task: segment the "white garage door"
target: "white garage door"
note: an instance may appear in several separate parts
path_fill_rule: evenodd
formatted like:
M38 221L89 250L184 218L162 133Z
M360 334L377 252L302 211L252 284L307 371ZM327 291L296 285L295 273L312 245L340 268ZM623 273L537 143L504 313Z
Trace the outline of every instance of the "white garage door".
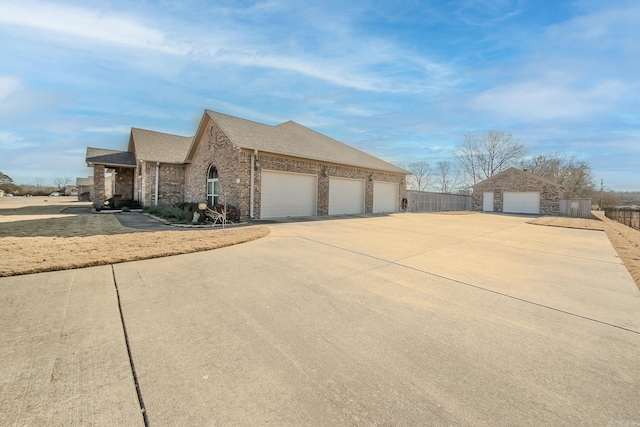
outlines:
M374 182L373 201L373 213L392 212L397 212L398 208L398 193L399 195L398 183L382 182Z
M483 195L483 211L488 212L493 212L494 210L494 193L492 192L484 192Z
M312 216L316 215L317 188L317 176L301 174L276 172L270 171L261 171L261 202L260 219L294 216Z
M352 214L364 213L365 193L365 180L360 180L339 178L331 177L329 181L329 215Z
M515 213L538 214L540 213L540 192L505 192L503 195L503 212L508 213Z

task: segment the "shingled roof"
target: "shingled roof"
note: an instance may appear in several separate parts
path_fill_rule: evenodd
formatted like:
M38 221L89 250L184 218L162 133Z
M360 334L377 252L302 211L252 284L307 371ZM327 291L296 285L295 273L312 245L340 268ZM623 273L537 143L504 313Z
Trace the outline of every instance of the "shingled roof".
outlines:
M88 146L86 154L86 163L90 165L95 164L100 164L108 166L127 167L135 167L136 163L134 154L130 152L104 149L89 147Z
M93 186L94 184L94 178L93 176L89 176L91 177L83 178L78 177L76 180L76 186Z
M183 164L189 151L193 138L136 128L132 128L129 145L129 152L134 152L138 161L142 160L148 162L155 162L175 164Z
M293 121L289 121L275 126L268 125L212 111L207 109L205 114L213 120L223 131L236 147L247 149L332 163L403 174L408 174L408 172L398 167L369 154L305 127Z
M473 187L482 185L483 186L489 183L503 179L506 175L514 174L535 179L541 183L563 189L565 188L561 185L526 171L521 170L514 167L509 167L509 168L472 186Z

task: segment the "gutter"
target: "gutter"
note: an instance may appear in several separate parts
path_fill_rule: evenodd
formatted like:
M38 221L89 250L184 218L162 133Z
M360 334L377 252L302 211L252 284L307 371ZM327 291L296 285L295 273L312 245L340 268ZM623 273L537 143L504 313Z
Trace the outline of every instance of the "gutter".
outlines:
M258 153L256 148L251 156L250 175L250 200L249 215L250 219L254 219L254 195L255 187L254 183L255 175L255 159Z
M144 182L145 182L143 174L144 172L144 167L145 163L142 159L140 162L138 173L138 202L140 205L144 205Z
M158 206L159 188L159 172L160 162L157 162L156 164L155 183L155 206Z

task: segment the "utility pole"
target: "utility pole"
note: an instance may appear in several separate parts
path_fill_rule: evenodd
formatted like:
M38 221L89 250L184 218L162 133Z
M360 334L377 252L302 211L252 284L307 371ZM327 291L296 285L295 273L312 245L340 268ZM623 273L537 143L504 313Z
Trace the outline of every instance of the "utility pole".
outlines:
M603 210L603 187L603 180L601 177L600 199L600 204L599 202L600 210Z

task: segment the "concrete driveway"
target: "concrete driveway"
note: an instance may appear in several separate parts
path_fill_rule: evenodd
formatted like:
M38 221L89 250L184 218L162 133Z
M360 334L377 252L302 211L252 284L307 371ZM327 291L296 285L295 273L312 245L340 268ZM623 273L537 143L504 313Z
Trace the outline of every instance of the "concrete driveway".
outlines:
M638 349L640 345L640 293L603 232L526 225L527 217L481 214L466 215L402 214L380 217L273 224L271 234L264 239L214 251L79 270L0 279L0 362L0 417L10 425L86 424L105 425L144 425L138 404L141 399L149 425L465 425L575 425L628 426L640 424ZM118 306L118 294L135 372L133 376Z

